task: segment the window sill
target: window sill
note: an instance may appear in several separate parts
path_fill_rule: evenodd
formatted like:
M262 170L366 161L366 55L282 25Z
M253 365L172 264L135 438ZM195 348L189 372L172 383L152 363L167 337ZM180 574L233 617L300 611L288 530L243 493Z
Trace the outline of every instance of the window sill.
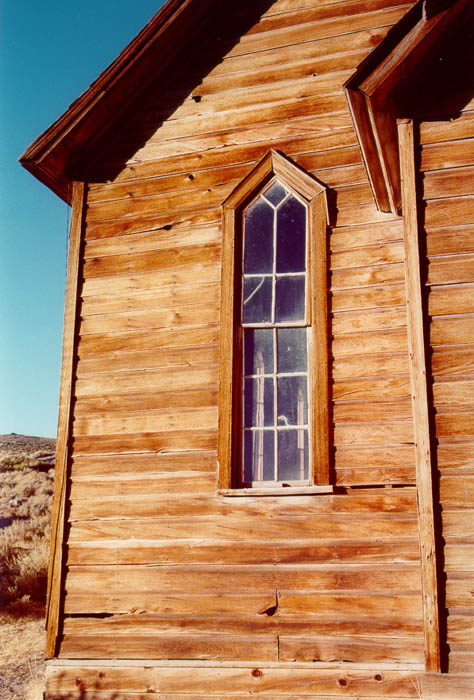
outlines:
M334 485L316 485L314 486L277 487L260 488L262 487L252 488L230 489L218 489L217 493L222 496L229 497L266 496L272 496L276 497L289 496L312 495L319 494L330 494L334 493Z

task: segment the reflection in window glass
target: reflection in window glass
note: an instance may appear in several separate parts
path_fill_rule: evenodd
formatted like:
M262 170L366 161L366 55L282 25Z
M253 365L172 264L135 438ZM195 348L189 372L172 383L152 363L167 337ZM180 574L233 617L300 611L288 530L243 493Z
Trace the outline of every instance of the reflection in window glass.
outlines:
M242 284L242 310L243 340L242 417L243 483L268 482L275 484L285 481L303 482L309 479L308 381L306 303L307 211L305 206L276 179L244 213Z
M280 273L285 272L301 272L305 271L306 263L306 208L296 198L291 197L278 209L276 267L276 271Z
M260 374L263 368L263 374L272 374L274 371L274 352L273 348L274 338L274 333L273 329L261 328L246 328L244 332L244 372L246 376Z
M274 228L274 209L266 202L260 198L248 208L245 215L244 238L245 242L244 259L244 272L249 274L254 273L271 273L273 270L273 250Z
M274 422L274 402L273 379L266 379L263 377L245 379L244 396L244 427L254 427L273 426Z
M264 197L268 200L275 206L279 204L288 193L286 189L276 180L264 193Z
M308 431L304 429L296 430L283 430L278 432L278 476L279 480L303 480L308 478Z
M253 430L244 432L244 479L246 482L259 481L270 481L275 479L274 468L275 459L274 436L274 431Z
M297 276L276 277L276 291L275 322L296 321L303 321L305 316L305 276L301 275Z
M277 368L279 373L307 372L307 346L306 337L307 333L306 328L279 328L277 331Z
M243 319L243 323L254 323L271 322L272 316L272 279L268 277L248 277L244 279Z
M282 426L295 425L306 425L308 420L307 380L305 375L290 376L278 377L277 382L278 418L278 425Z

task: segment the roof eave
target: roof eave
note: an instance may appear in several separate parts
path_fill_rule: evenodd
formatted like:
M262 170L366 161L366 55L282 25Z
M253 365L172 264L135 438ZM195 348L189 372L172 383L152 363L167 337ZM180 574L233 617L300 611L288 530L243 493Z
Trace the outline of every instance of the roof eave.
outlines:
M71 182L75 179L74 166L83 152L112 126L123 112L157 74L162 72L179 51L184 40L190 38L200 27L213 0L169 0L112 63L66 111L28 147L19 160L25 168L67 202L70 203Z
M401 210L401 194L397 126L397 97L403 89L404 83L413 70L423 62L444 33L451 30L470 6L472 0L454 0L451 5L429 16L425 11L425 3L420 0L389 33L383 42L370 54L346 83L344 88L377 208L381 211L399 214Z

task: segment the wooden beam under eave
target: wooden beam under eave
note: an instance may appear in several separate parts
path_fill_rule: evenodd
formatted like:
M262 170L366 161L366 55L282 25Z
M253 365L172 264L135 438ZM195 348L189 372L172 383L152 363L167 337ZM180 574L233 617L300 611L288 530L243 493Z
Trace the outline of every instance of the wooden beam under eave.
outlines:
M393 199L390 195L390 190L379 147L379 142L375 135L373 111L370 107L367 96L357 89L345 86L345 91L356 133L362 153L364 163L375 202L379 211L400 213L394 210Z
M428 396L420 264L413 125L413 120L398 120L401 175L401 189L404 225L405 263L405 273L407 304L407 323L409 351L412 403L414 425L417 486L417 499L421 564L426 670L432 672L441 672L438 593L431 449L431 443Z
M70 229L65 299L62 360L59 403L58 432L56 451L54 492L51 522L51 546L48 577L48 587L46 611L46 628L47 632L46 655L53 658L56 651L61 609L61 597L62 591L65 511L72 403L73 392L74 354L78 309L77 310L81 243L84 213L85 185L81 182L74 182L72 193L72 213Z
M168 0L144 28L82 95L75 100L62 116L58 119L29 146L20 158L20 164L68 203L69 185L73 178L82 179L84 162L89 173L91 163L96 161L107 141L106 137L115 127L130 106L160 74L164 75L170 64L180 53L185 53L189 42L202 29L212 16L215 0Z
M452 5L426 17L421 0L389 32L386 37L366 59L344 85L346 96L377 208L381 211L399 214L401 209L399 158L399 148L397 134L397 117L413 113L413 108L407 113L404 99L417 74L431 69L430 60L433 52L441 43L449 40L466 17L473 0L453 0Z

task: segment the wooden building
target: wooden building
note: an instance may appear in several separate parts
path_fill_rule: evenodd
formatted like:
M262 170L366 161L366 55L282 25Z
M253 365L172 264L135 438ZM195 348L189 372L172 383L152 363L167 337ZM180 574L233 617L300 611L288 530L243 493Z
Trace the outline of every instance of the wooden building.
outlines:
M72 206L47 627L47 700L242 699L250 694L269 700L368 698L444 700L474 698L474 210L473 3L469 0L227 0L170 0L119 57L21 157L22 164Z

